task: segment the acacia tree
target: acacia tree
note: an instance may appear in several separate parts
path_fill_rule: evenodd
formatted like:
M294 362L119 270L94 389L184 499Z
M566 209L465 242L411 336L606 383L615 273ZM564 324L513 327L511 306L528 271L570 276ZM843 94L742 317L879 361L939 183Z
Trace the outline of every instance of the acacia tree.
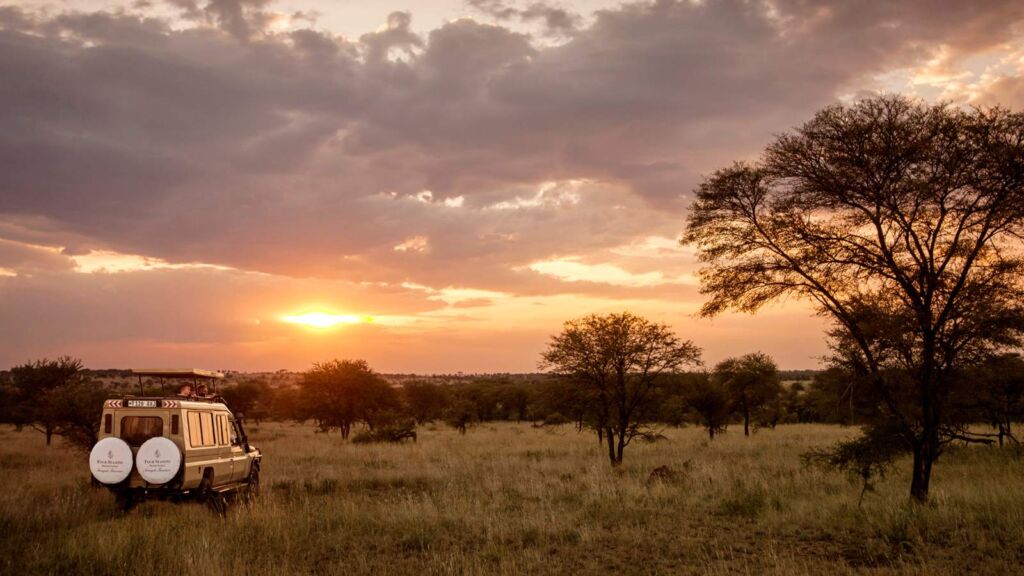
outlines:
M393 412L398 406L397 395L388 383L372 370L365 360L333 360L313 365L312 369L304 374L301 383L303 409L302 416L313 418L322 430L339 429L343 439L348 439L352 426L358 422L364 422L370 427L380 424L382 415Z
M835 324L831 335L837 358L869 384L864 391L878 400L880 428L895 430L904 447L914 455L910 495L919 502L927 499L932 466L945 444L956 436L947 404L959 370L1000 349L1019 344L1024 320L1020 240L1024 227L1024 115L997 108L964 110L946 105L931 106L899 96L883 96L825 109L796 131L776 138L756 164L739 163L714 173L699 186L683 241L699 247L702 291L711 296L701 310L707 317L729 309L754 312L767 302L789 295L804 297Z
M751 417L779 398L783 392L777 367L771 357L759 352L745 355L741 357L727 359L716 365L712 378L721 383L727 391L733 410L743 417L744 436L750 436Z
M444 415L444 411L448 401L448 391L440 385L427 381L414 381L405 383L402 388L402 396L408 413L420 424L439 419Z
M1021 443L1014 434L1012 426L1014 422L1024 421L1024 361L1019 354L1006 354L993 357L965 375L968 400L983 421L991 424L995 428L999 446L1003 446L1006 439L1015 444Z
M111 390L96 380L78 379L56 389L49 393L47 410L52 421L56 423L56 433L72 446L84 450L90 450L98 440L104 402L110 395Z
M258 424L269 413L269 405L272 401L273 390L267 381L257 378L247 378L234 385L221 390L221 395L232 411L241 413Z
M45 434L47 446L51 445L53 435L60 432L60 425L66 416L64 408L67 404L59 394L62 389L77 383L81 380L83 366L81 360L66 356L54 360L44 359L11 368L10 377L12 392L12 414L16 424L28 424ZM97 415L96 426L100 422Z
M733 412L728 391L720 380L711 378L703 373L700 378L684 389L684 397L686 404L695 414L698 420L709 434L709 439L714 440L715 436L725 432Z
M607 443L609 460L613 467L622 463L624 449L633 438L642 433L642 427L651 411L650 400L663 375L679 372L683 366L700 364L700 349L691 342L680 340L665 324L657 324L627 312L619 314L592 315L565 323L563 331L552 338L548 348L542 355L541 367L567 378L592 394L582 396L596 398L596 416L592 425L602 430Z

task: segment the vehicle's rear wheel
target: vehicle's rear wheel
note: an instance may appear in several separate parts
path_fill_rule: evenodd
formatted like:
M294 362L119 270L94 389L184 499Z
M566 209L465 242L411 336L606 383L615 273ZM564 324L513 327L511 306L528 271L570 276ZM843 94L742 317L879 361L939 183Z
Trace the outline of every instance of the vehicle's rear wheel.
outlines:
M200 499L215 513L220 516L226 516L228 503L223 493L217 491L212 489L212 474L207 472L201 481L197 491Z
M228 501L224 494L216 491L209 491L205 498L206 503L211 510L218 515L223 517L226 516L228 507Z

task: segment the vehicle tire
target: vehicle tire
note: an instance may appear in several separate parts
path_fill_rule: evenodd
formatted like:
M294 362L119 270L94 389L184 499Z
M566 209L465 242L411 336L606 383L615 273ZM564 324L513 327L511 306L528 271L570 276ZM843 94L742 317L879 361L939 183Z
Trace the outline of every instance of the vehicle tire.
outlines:
M208 468L202 477L201 481L196 490L197 495L200 499L204 499L208 496L212 486L212 479L210 474L211 472Z
M253 501L259 496L260 490L260 470L259 463L253 463L248 480L248 484L246 488L246 499L249 501Z
M212 471L208 469L205 473L196 491L198 499L209 507L211 511L222 517L226 515L227 503L223 494L212 489L212 479L211 475Z
M211 490L206 493L204 497L204 500L209 509L219 516L224 517L226 516L229 505L228 499L225 494L220 492Z

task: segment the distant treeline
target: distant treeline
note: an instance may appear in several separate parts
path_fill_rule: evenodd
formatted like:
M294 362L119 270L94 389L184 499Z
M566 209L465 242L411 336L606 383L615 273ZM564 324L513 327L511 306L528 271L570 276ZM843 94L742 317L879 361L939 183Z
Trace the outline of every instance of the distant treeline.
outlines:
M462 431L480 422L515 421L552 425L570 423L582 428L587 424L589 406L574 381L546 374L431 375L378 375L362 362L338 363L351 368L349 381L341 374L334 396L317 398L314 371L301 374L286 372L257 374L231 373L219 391L231 409L255 421L270 420L314 421L324 429L339 428L346 432L361 424L370 428L398 420L410 420L417 424L443 421ZM37 428L51 438L54 434L72 436L85 446L94 442L103 400L112 395L139 394L138 382L129 369L86 369L76 358L36 361L0 373L0 422ZM849 422L853 418L843 408L836 385L813 379L820 371L780 371L781 392L757 410L755 425L771 426L791 422ZM703 421L693 391L707 391L710 373L667 374L646 404L644 419L646 423L678 426ZM143 379L143 393L160 396L168 389L152 378ZM739 414L726 407L726 421L739 421ZM721 403L724 407L732 403L723 389Z
M305 373L230 374L218 391L230 408L256 423L265 420L310 422L325 431L337 430L346 439L354 429L369 432L397 429L400 436L425 423L443 422L464 433L478 423L501 421L529 422L539 426L570 425L603 433L601 406L593 391L572 378L549 374L446 375L442 376L379 375L361 360L336 360L315 365ZM712 439L732 425L743 425L744 432L791 423L859 424L869 422L870 396L858 395L857 380L843 369L778 371L769 357L758 353L723 361L710 371L663 374L636 408L637 436L654 437L659 426L701 425ZM139 393L138 380L125 370L88 370L76 359L65 357L54 360L41 360L0 372L0 422L40 430L50 439L55 434L87 449L96 441L103 400L113 396ZM1024 413L1024 361L1010 354L972 377L987 384L976 388L974 421L993 424L1001 444L1004 436L1013 438L1010 423L1024 417ZM169 391L157 379L145 378L142 393L157 396Z
M476 423L498 421L529 422L548 425L572 423L582 428L587 422L589 406L580 396L580 387L573 381L555 376L540 373L443 376L426 377L411 375L399 377L385 376L388 391L351 390L350 407L340 410L354 414L353 424L363 423L372 426L382 418L372 413L379 412L391 417L410 418L417 423L446 422L462 431ZM800 422L853 423L857 417L841 399L845 385L834 378L822 378L824 371L779 371L780 389L756 409L754 427ZM254 420L324 420L324 428L332 428L329 410L337 410L339 399L317 401L310 397L309 387L300 379L293 384L276 385L264 377L245 377L225 386L222 393L229 405ZM731 407L738 402L724 389L708 392L715 375L705 372L664 375L647 404L644 420L648 423L675 426L707 423L700 412L711 396L718 396L724 421L722 428L742 420L740 413Z

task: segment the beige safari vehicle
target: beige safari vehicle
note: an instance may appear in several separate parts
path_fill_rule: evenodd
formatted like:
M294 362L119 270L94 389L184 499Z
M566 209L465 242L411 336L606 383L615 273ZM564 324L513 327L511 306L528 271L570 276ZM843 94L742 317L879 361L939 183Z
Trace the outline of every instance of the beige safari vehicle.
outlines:
M140 395L109 399L104 403L99 438L90 455L90 469L96 482L110 489L116 496L118 503L126 510L147 499L180 501L194 499L206 502L221 515L236 495L251 496L258 492L261 452L249 443L243 427L241 415L234 415L216 392L216 382L224 377L222 373L193 369L182 370L152 369L132 371L139 379ZM144 377L158 380L164 392L158 395L142 395Z

